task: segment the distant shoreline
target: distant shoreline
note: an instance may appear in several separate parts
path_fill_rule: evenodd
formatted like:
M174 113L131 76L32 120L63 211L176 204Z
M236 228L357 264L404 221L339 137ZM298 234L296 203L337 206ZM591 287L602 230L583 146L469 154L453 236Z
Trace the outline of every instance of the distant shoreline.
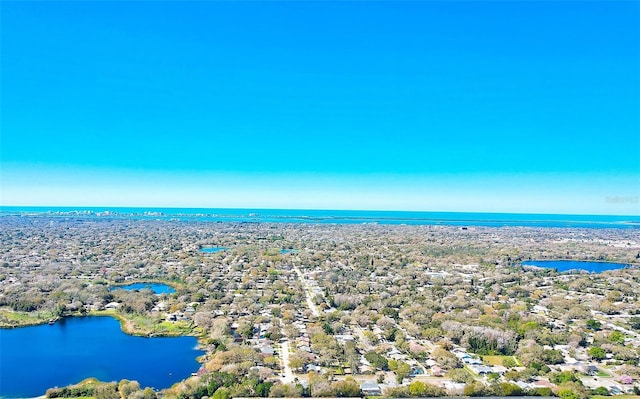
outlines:
M172 207L152 206L148 207L132 206L70 206L10 205L0 205L0 213L11 211L40 212L57 211L86 211L103 212L114 211L127 213L132 210L141 212L188 213L232 214L255 213L261 212L267 214L311 214L315 213L330 214L386 213L391 214L432 214L487 215L503 215L508 216L512 215L541 216L584 217L601 217L634 218L640 220L640 215L600 214L576 213L517 212L458 211L430 210L396 210L374 209L325 209L303 208L237 208L203 207Z
M470 226L487 227L531 227L640 229L640 216L630 215L593 215L561 214L517 213L401 211L329 210L214 208L138 208L116 207L34 207L0 206L0 217L33 217L105 219L157 220L174 221L228 222L247 223L294 223L327 224L435 225L440 225L464 227Z

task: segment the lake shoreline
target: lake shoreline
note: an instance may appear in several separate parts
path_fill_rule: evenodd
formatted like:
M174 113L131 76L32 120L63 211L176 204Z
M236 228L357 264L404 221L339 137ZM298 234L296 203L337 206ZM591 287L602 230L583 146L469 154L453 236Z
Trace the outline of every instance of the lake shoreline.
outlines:
M45 324L54 324L63 319L79 317L111 317L119 321L122 332L132 336L147 337L172 337L191 336L197 338L201 345L200 339L204 335L195 333L184 334L177 332L155 332L149 332L138 327L134 321L112 310L100 310L98 311L92 311L85 313L78 312L69 314L59 318L54 323L50 323L50 319L45 319L13 325L7 325L1 322L0 323L0 329L15 329L19 328L40 326ZM18 312L8 311L12 313L16 313Z
M118 282L110 283L108 287L116 287L120 288L136 284L155 285L154 284L162 285L166 285L176 290L184 288L184 284L174 281L167 281L159 279L152 279L148 280L135 280L122 282Z
M82 326L93 326L97 323L101 326L112 326L107 329L100 328L98 335L91 334L91 336L99 336L102 343L106 336L116 334L135 337L147 338L151 337L158 338L188 338L193 341L187 345L189 351L195 351L193 356L188 358L188 362L193 362L192 370L185 374L185 377L202 367L202 358L206 353L203 347L202 337L195 334L174 334L154 335L140 334L135 328L135 324L130 320L123 317L112 312L93 312L79 316L69 316L65 318L68 326L54 325L47 327L41 324L39 335L44 339L45 336L55 337L60 335L60 331L66 331L65 336L76 329L71 327ZM67 380L61 383L57 382L54 384L49 381L45 388L37 392L31 392L31 395L27 395L5 396L8 398L18 398L41 399L46 397L45 391L51 388L61 388L75 386L87 381L105 383L127 379L140 381L144 386L155 387L154 389L164 389L170 386L162 383L143 383L141 376L137 376L133 373L120 376L107 375L94 368L91 366L87 368L88 374L86 374L80 382ZM155 348L159 345L164 348L169 344L171 348L175 348L178 343L183 341L165 340L139 340L127 340L128 343L134 342L136 347L142 345L147 346L152 344ZM107 319L106 315L111 317L113 321L104 322L100 322L99 319ZM176 375L175 363L168 369ZM145 352L146 353L164 353L164 351L154 350ZM166 378L166 372L160 374L160 378ZM154 359L151 364L158 364L158 359ZM150 370L154 368L149 365L144 370ZM118 349L114 346L114 353L118 353ZM28 334L33 335L35 330L31 330ZM70 353L77 353L72 348ZM117 339L112 342L123 342ZM174 382L178 382L183 378L181 377ZM76 338L72 342L79 342ZM153 377L158 379L158 374ZM12 354L8 354L10 360ZM184 343L179 345L184 347ZM3 374L3 378L8 376ZM18 391L13 391L13 393L18 393ZM173 374L169 371L169 375ZM44 395L37 395L40 393Z
M594 273L598 274L609 271L622 270L630 268L638 268L640 265L634 262L618 262L606 260L586 260L564 259L533 259L520 262L520 267L529 268L555 270L559 273L569 273L573 272L588 273Z
M565 258L556 258L552 259L527 259L520 262L546 262L563 261L570 262L599 263L603 263L622 264L630 266L640 267L640 263L622 263L618 261L606 260L580 260Z

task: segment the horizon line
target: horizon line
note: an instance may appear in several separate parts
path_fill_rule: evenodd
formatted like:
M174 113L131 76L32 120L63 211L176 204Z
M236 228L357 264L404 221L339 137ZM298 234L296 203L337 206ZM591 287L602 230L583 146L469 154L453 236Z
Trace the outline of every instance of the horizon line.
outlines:
M441 213L464 214L533 215L566 216L599 216L640 218L640 214L618 214L596 213L559 213L537 212L533 211L525 212L509 212L467 211L435 210L418 210L380 209L362 209L344 208L340 209L336 208L332 209L328 208L295 208L297 207L283 208L239 207L221 207L203 206L199 207L187 206L144 206L106 205L9 205L1 204L0 211L6 208L43 208L47 209L62 208L74 210L86 209L90 210L107 208L112 209L153 209L194 210L243 210L284 211L288 210L301 211L322 211L329 212L333 211L348 212L386 212L407 213L411 212L416 213Z

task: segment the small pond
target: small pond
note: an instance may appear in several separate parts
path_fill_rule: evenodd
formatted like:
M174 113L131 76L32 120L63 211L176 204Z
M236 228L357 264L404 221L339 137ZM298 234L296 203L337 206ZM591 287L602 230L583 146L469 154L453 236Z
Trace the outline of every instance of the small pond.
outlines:
M216 253L224 251L228 249L230 249L226 247L204 247L200 249L199 252L204 253Z
M622 269L631 265L626 264L607 262L584 261L564 260L528 260L522 262L522 266L535 266L545 268L551 268L561 272L572 270L582 270L594 273L600 273L604 271Z
M175 288L165 284L155 283L136 283L132 284L117 286L112 286L109 291L120 289L132 291L147 289L152 290L156 295L164 294L168 294L176 292Z
M299 253L299 250L293 249L281 249L280 252L280 254L294 254Z

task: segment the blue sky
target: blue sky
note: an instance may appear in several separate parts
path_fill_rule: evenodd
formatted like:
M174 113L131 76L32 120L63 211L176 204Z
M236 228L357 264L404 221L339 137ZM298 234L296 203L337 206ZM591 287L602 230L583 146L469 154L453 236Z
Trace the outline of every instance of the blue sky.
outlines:
M1 19L1 205L58 205L236 207L626 214L640 213L640 3L631 1L451 2L317 1L293 2L201 1L188 3L163 1L26 2L3 1Z

